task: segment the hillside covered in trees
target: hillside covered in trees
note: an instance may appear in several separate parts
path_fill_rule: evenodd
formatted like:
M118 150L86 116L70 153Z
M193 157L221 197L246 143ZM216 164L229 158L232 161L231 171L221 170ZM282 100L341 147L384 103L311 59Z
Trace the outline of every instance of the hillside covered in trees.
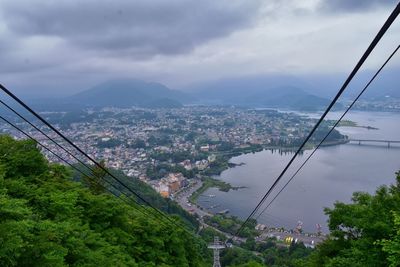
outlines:
M152 216L148 207L131 203L128 198L119 198L79 177L68 168L62 165L49 163L43 156L35 143L29 140L17 141L8 136L0 136L0 266L211 266L211 252L207 248L207 243L212 241L214 235L220 235L221 240L226 240L223 235L210 228L203 229L198 238L179 228ZM381 186L374 195L360 192L354 193L352 204L335 203L334 208L325 210L329 218L330 237L312 252L301 244L292 244L287 247L278 244L272 239L262 243L256 243L252 238L243 243L222 251L221 260L223 266L326 266L330 267L349 266L399 266L400 260L400 173L397 173L396 183L391 186ZM151 189L134 180L129 184L140 190L153 205L170 214L169 218L193 228L197 228L196 223L173 202L158 197Z
M204 253L208 253L204 243L184 231L143 214L143 207L127 203L108 193L93 192L82 183L73 181L73 176L69 169L61 165L51 164L45 159L32 141L17 141L7 136L0 136L0 266L204 266ZM147 207L144 212L150 212Z

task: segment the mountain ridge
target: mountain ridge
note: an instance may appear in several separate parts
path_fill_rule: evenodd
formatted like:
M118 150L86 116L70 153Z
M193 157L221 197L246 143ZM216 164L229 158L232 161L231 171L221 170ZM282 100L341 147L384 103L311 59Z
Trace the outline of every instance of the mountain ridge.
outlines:
M165 107L169 108L174 107L178 108L182 106L182 101L186 101L190 97L179 91L173 90L159 83L149 82L133 79L121 79L119 80L110 80L95 86L89 89L71 96L66 99L67 102L86 105L97 106L131 107L131 106L160 108Z
M284 108L286 109L305 110L316 110L324 108L329 103L328 99L311 94L301 88L294 86L283 86L271 87L259 85L255 87L238 87L234 88L228 87L216 89L212 88L208 89L207 88L196 92L193 94L198 98L200 103L215 104L235 105L249 107Z
M312 94L302 88L307 86L301 82L299 86L294 86L295 81L288 81L286 86L283 82L270 84L263 81L248 79L239 81L232 80L228 83L205 84L192 91L183 91L171 89L160 83L150 82L134 79L117 79L107 81L94 86L86 90L63 99L42 101L41 109L60 109L73 107L77 108L90 107L113 107L126 108L131 107L154 108L180 108L188 104L213 105L233 105L247 107L255 107L278 108L298 110L318 110L323 108L328 104L328 99Z

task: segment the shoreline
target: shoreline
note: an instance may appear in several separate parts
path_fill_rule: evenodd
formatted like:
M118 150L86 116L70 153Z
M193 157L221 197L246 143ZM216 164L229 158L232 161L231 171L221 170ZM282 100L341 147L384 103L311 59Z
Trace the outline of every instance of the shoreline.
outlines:
M338 127L347 127L362 128L370 130L379 130L379 128L368 125L360 125L356 122L349 120L343 120L339 122Z
M212 176L204 176L201 180L203 181L203 185L189 196L189 201L192 203L197 205L197 201L198 197L210 188L217 188L221 191L225 192L229 192L231 190L237 190L242 189L247 187L243 186L234 186L224 181L215 178L215 176L220 176L222 172L231 168L239 167L245 165L243 162L239 163L235 163L229 162L232 158L251 153L261 152L267 150L278 150L284 152L295 152L297 148L293 146L289 147L267 146L260 149L255 149L251 151L245 151L234 153L226 159L226 167L217 171L220 171ZM325 142L320 146L323 147L332 146L345 144L349 142L348 139L343 139L339 140ZM317 145L313 144L306 147L302 151L314 149Z
M220 180L210 177L205 177L202 181L203 183L201 187L194 192L189 196L189 201L194 204L197 204L197 200L199 196L200 196L206 191L210 188L217 188L221 191L225 192L229 192L231 190L238 190L247 187L241 186L233 186L230 184Z

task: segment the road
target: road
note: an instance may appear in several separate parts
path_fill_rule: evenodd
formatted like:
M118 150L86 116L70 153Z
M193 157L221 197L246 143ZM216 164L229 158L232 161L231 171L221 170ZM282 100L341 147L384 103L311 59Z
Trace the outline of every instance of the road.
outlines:
M220 233L226 236L227 239L230 239L235 241L239 243L241 243L246 242L246 238L236 237L235 238L232 234L225 232L224 232L213 226L207 224L203 221L201 219L201 224L202 228L204 228L206 227L214 229L215 231Z
M199 220L201 227L208 227L212 228L216 231L224 235L229 239L232 239L238 242L245 242L246 238L233 237L231 234L222 231L216 228L205 223L203 219L204 216L211 216L214 215L201 208L197 205L189 202L189 197L197 190L202 186L203 182L200 180L195 180L192 185L184 189L176 194L174 199L181 207L187 211L192 214L196 214L199 216ZM302 242L309 247L313 247L324 240L324 236L314 236L302 234L292 233L285 231L284 232L272 229L268 231L265 231L259 236L254 240L257 242L261 242L265 241L265 239L273 237L277 238L279 240L284 240L288 237L292 237L297 242Z
M319 243L320 243L326 238L323 236L310 235L304 234L292 233L285 231L284 232L280 231L273 230L271 231L267 231L265 232L255 239L256 241L261 242L268 238L274 237L278 240L285 240L287 237L291 237L296 243L299 242L303 242L305 246L312 247L312 248Z
M197 205L190 203L188 198L197 190L202 186L203 182L199 180L196 180L195 184L191 185L190 187L183 190L176 195L174 199L181 207L190 213L199 215L199 222L201 226L201 228L207 227L212 228L216 231L224 235L229 239L233 239L233 235L230 234L222 231L212 226L205 223L203 219L204 216L212 216L214 215L210 213L203 209L202 209ZM244 238L238 238L238 237L234 239L239 242L244 242L247 240Z
M198 205L192 204L189 201L189 197L197 190L202 186L203 182L199 180L195 180L194 184L178 193L175 197L174 200L184 209L190 213L195 214L197 214L200 218L201 219L205 216L212 216L212 214L200 208Z

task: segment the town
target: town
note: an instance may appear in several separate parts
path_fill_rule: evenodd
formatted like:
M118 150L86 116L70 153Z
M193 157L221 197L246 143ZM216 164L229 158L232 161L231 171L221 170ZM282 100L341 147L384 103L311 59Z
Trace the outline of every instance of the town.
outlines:
M109 168L121 170L129 177L135 177L150 185L164 197L171 197L179 190L189 184L190 179L208 175L217 175L229 166L228 160L233 156L243 153L258 151L267 148L290 148L298 145L313 124L314 120L292 113L287 113L266 109L250 109L231 107L190 106L178 109L108 108L94 109L66 112L47 112L43 113L47 120L57 122L55 125L76 144L94 158L104 161L105 165ZM33 137L47 145L53 151L72 162L76 161L38 132L30 129L28 125L19 122L19 126L31 133ZM25 139L25 136L4 124L3 133L10 133L14 136ZM50 161L59 162L58 158L44 150L45 155ZM345 138L336 132L338 139ZM42 131L49 130L42 126Z

